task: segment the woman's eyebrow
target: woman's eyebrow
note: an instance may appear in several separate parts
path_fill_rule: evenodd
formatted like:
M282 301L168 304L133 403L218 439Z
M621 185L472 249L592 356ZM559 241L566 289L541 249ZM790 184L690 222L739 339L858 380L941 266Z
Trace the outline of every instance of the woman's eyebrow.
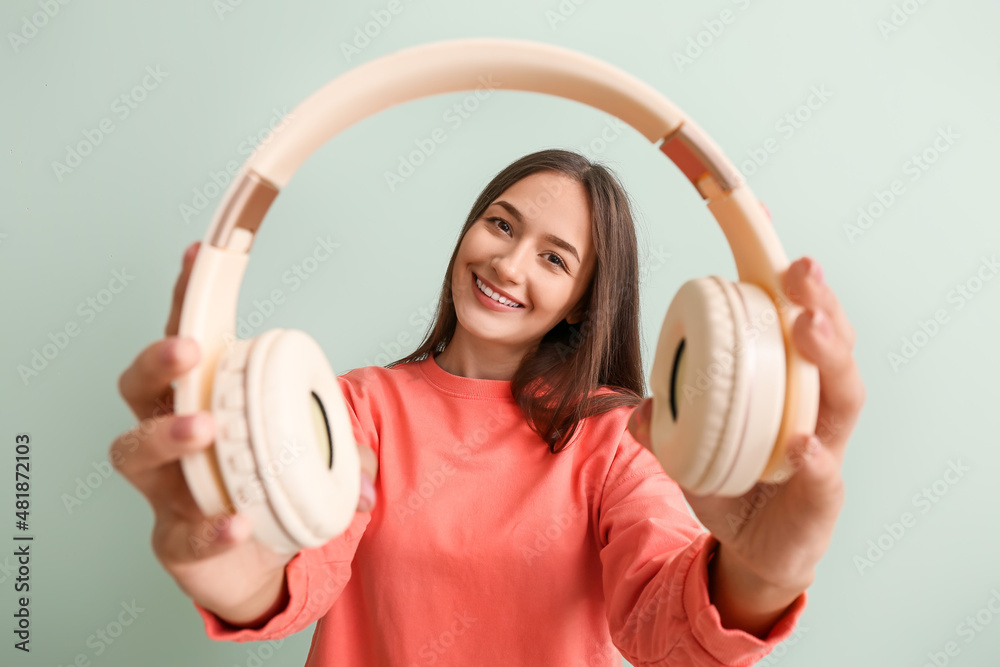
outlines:
M579 264L581 261L577 250L573 245L559 237L551 234L545 234L543 238L549 242L573 254ZM525 224L524 218L519 210L512 204L504 200L498 200L493 204L502 206L505 209L521 224Z

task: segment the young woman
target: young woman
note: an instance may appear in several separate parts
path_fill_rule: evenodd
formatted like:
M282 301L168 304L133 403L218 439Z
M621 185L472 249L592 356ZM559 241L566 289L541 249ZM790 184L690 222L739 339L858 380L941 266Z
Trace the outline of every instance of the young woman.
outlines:
M209 446L214 434L211 414L173 416L169 383L198 363L197 344L176 337L181 300L196 248L188 248L164 339L146 348L120 377L120 391L142 423L113 442L109 458L154 507L153 549L161 563L196 604L211 638L240 641L277 639L318 622L306 665L620 665L620 654L635 665L746 665L762 657L792 633L843 501L842 456L866 394L852 356L854 332L814 260L800 259L784 274L789 298L807 308L794 325L794 343L821 371L821 404L818 433L791 446L797 473L782 485L758 485L742 498L699 497L680 490L649 450L648 411L640 354L637 244L627 196L610 171L570 151L546 150L521 158L497 174L474 203L449 262L434 323L417 351L385 367L361 367L338 377L363 458L363 498L348 531L321 547L282 557L251 539L246 517L202 517L185 486L178 462L181 455ZM708 532L688 513L685 498Z

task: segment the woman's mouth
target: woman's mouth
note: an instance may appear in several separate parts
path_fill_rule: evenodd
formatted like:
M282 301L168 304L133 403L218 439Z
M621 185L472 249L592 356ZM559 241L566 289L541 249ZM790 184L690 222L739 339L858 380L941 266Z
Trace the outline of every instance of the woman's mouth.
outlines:
M477 295L477 299L485 306L494 310L504 312L508 312L523 309L525 306L496 295L492 296L488 296L483 290L493 291L481 281L477 277L473 272L473 289Z

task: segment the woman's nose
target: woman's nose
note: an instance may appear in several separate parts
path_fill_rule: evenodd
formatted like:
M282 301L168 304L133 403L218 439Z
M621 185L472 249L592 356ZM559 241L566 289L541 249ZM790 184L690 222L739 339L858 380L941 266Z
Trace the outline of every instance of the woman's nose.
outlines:
M505 281L520 283L523 279L524 252L516 250L512 250L509 254L496 256L493 262L493 267L499 277Z

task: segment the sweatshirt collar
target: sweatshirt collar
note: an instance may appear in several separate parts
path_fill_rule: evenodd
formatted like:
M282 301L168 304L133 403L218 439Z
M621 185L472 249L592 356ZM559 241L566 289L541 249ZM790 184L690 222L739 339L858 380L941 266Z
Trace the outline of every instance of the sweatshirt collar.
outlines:
M444 393L460 398L487 399L506 401L514 403L510 380L492 380L471 378L454 375L446 371L438 365L433 352L428 353L428 357L419 363L419 368L429 382Z

